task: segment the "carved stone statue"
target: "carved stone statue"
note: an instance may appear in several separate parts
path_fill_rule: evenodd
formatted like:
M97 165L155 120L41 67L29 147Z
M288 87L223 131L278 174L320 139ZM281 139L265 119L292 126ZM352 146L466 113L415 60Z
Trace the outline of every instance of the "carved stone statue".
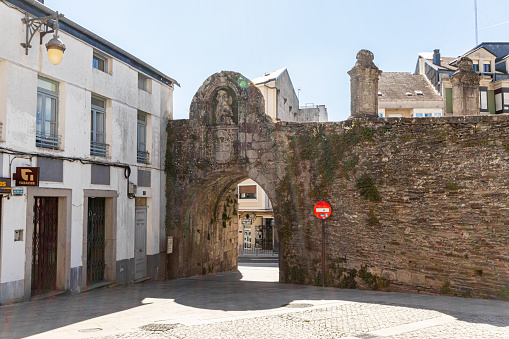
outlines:
M228 95L228 93L224 90L219 90L216 97L217 103L215 114L216 120L216 124L235 124L233 119L234 115L233 110L231 106L233 101L232 97Z

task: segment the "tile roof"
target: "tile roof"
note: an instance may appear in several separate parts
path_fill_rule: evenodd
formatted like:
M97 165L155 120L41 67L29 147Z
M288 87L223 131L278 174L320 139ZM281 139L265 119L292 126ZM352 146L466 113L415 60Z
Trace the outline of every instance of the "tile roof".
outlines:
M478 45L463 55L467 55L478 49L483 48L497 57L496 62L502 60L505 56L509 55L509 42L482 42L482 43Z
M379 101L443 101L443 98L436 92L432 86L426 79L424 75L414 75L410 73L396 72L391 72L387 73L382 73L379 79L379 91L382 95L378 97ZM416 91L420 91L418 95Z
M440 58L441 64L440 66L434 65L434 66L439 68L440 70L449 71L454 71L458 70L456 66L451 65L451 63L457 60L457 58L446 57L442 57ZM425 59L431 64L433 64L433 53L431 52L422 52L424 53L419 53L419 56L424 58Z

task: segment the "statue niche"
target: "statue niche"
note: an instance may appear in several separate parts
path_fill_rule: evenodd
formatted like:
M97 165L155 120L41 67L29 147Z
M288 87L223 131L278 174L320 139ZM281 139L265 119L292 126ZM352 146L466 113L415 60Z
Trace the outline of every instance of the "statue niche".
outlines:
M214 112L214 121L216 125L231 125L236 124L236 114L237 110L235 96L234 92L226 88L222 88L224 89L219 89L214 97L214 105L215 103Z

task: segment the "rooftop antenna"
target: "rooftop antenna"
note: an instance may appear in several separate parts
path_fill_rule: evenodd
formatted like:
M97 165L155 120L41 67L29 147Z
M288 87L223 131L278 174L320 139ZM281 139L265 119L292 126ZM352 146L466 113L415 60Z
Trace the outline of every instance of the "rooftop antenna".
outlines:
M474 4L475 20L475 31L476 47L478 44L478 27L477 10L477 0L474 0Z

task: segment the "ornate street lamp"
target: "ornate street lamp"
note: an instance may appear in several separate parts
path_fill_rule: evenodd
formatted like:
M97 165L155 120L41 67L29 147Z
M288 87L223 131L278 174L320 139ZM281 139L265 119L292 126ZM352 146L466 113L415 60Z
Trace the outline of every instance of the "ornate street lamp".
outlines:
M28 13L25 14L25 18L20 20L26 25L26 42L20 44L26 51L25 55L28 55L28 49L32 47L30 43L37 32L40 32L40 44L42 44L42 40L45 35L49 33L54 33L53 37L46 45L49 60L52 64L57 65L61 62L66 47L59 38L58 33L59 25L58 21L65 16L56 12L56 14L49 16L30 19ZM49 30L48 23L49 20L55 20L54 26L54 30ZM43 24L45 27L45 31L40 31Z

